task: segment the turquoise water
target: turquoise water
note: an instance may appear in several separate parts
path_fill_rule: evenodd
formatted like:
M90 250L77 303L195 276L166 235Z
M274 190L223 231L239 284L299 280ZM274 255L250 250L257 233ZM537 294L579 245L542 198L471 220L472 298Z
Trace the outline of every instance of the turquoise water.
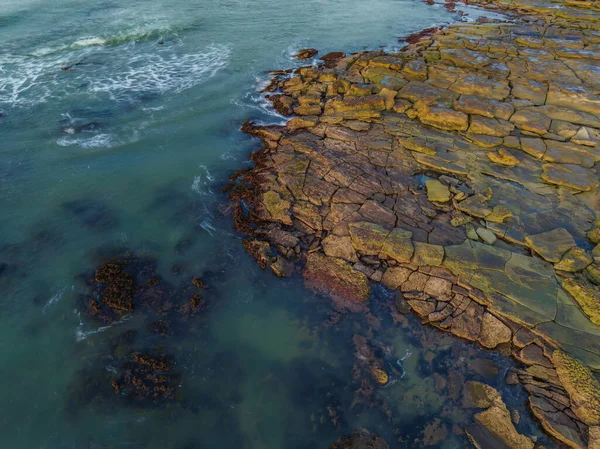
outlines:
M393 447L411 447L434 417L442 416L449 435L431 447L464 448L465 436L453 434L451 426L469 417L448 405L452 395L435 384L436 375L446 377L459 357L464 376L485 380L503 388L502 376L510 361L424 329L413 320L395 324L388 313L394 297L382 290L376 290L371 313L383 317L380 328L372 330L363 315L348 315L332 327L325 324L333 311L329 302L304 290L298 276L283 281L262 270L244 253L220 192L229 174L247 165L247 156L258 144L237 130L245 117L267 122L279 121L258 94L269 70L299 65L290 56L301 47L316 47L322 52L398 46L398 38L424 28L458 19L440 6L409 0L283 1L119 0L82 1L4 0L0 5L0 24L3 38L0 53L0 381L0 447L13 449L120 448L156 449L326 447L338 436L362 425L381 433ZM193 276L201 276L208 285L209 306L192 320L174 322L170 336L160 338L148 331L148 317L141 311L107 326L85 316L84 299L94 293L86 282L107 255L127 252L153 260L163 284L178 289L190 286ZM149 404L132 402L109 391L109 378L117 376L129 351L159 350L173 359L177 400ZM375 392L375 406L355 402L357 379L353 379L354 335L367 335L393 377L392 384ZM524 397L518 388L509 390L506 399L521 410ZM525 412L520 429L539 434ZM472 359L496 367L491 371L470 368ZM138 332L132 342L123 337L132 330ZM386 403L391 415L384 414L381 405Z

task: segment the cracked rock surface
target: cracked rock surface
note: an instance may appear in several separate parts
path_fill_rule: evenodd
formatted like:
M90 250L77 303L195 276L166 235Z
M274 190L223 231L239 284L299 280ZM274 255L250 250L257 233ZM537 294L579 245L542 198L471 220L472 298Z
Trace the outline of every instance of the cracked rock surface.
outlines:
M507 346L523 366L517 377L529 393L530 408L547 432L571 448L597 448L600 440L600 387L594 371L600 371L600 175L600 5L590 1L518 1L500 4L509 13L519 13L515 22L459 24L426 33L395 55L378 51L323 56L324 65L298 68L291 76L279 72L268 87L275 109L291 118L286 126L244 126L245 131L262 139L265 147L252 155L254 168L235 176L231 197L237 205L235 216L237 228L250 236L246 245L264 268L270 266L277 275L288 275L295 265L302 270L308 286L331 296L340 309L361 310L369 299L369 280L399 291L399 300L408 306L425 322L488 348ZM505 411L500 407L480 414L486 422ZM525 448L517 435L506 440ZM493 1L483 6L499 8ZM585 388L572 387L579 381Z

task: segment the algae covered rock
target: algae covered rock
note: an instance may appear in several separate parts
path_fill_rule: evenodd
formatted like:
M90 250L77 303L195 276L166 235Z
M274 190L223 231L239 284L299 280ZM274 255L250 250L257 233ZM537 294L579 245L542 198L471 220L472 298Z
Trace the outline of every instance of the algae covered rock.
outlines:
M423 265L436 266L441 266L444 256L444 250L443 246L420 242L413 242L414 252L411 263L421 266Z
M466 408L480 408L485 409L490 407L497 401L501 401L501 397L496 389L484 383L475 381L468 381L464 386L462 396L462 405Z
M297 53L294 56L295 58L300 59L309 59L318 54L318 50L317 50L313 48L305 48L307 49L302 49Z
M565 279L562 284L564 289L570 294L579 305L583 311L588 317L592 323L600 326L600 292L597 286L595 286L581 279Z
M599 183L596 173L588 169L572 164L561 164L550 163L542 165L543 171L541 178L548 183L571 188L575 190L584 191L588 191L598 187Z
M375 255L380 252L384 242L390 232L380 225L367 222L360 222L358 223L353 223L349 225L349 232L352 240L352 244L356 250L360 251L366 254L371 254Z
M291 205L290 202L283 199L281 197L277 192L271 190L263 194L263 204L270 214L274 221L279 221L284 224L291 225L292 223L289 210Z
M577 245L570 233L565 228L555 228L557 229L539 234L527 236L525 240L528 246L534 251L549 262L557 263L561 260L564 254Z
M124 263L116 262L107 262L99 267L95 273L94 282L104 284L105 288L101 294L101 299L104 304L113 309L128 312L132 312L134 307L133 300L133 296L136 289L136 285L134 277L130 274L124 271Z
M427 193L428 199L433 202L447 202L450 200L451 196L450 192L447 186L446 186L437 180L426 180Z
M377 383L381 385L385 385L387 384L389 380L389 376L388 375L385 371L378 367L373 367L370 372L373 377Z
M406 263L410 262L414 252L414 248L411 240L412 232L400 228L396 228L390 232L383 244L381 251L384 254L401 263L406 262Z
M463 391L463 407L470 408L484 408L485 410L475 415L475 424L465 429L468 437L477 448L506 447L513 449L533 449L534 445L533 441L526 436L519 434L514 425L509 411L497 390L490 386L480 382L470 381L465 384Z
M312 253L307 256L306 266L303 273L307 286L319 292L327 295L338 302L342 305L352 310L360 310L369 297L370 289L367 277L363 273L353 269L351 265L340 259L328 257L318 253Z
M491 349L496 347L501 344L510 342L512 337L512 331L500 320L489 313L486 312L482 318L481 331L479 337L479 341L483 346Z
M583 249L578 247L574 247L567 252L562 258L560 262L555 265L555 269L565 271L571 272L575 272L580 271L584 269L593 262L592 257Z
M588 368L569 355L562 351L558 350L553 352L552 359L559 378L562 384L570 396L572 408L577 417L590 426L596 426L600 425L600 384Z

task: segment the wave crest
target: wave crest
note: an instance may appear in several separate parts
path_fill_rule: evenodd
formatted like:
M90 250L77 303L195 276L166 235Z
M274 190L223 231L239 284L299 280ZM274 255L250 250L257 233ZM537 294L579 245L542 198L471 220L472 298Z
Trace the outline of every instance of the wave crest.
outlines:
M119 47L118 50L102 46L100 38L86 38L80 41L82 47L77 51L71 51L66 54L48 53L37 55L0 55L0 106L31 106L46 102L50 99L58 100L74 95L93 95L101 99L105 96L112 100L133 100L143 94L164 94L168 92L179 93L207 79L214 77L217 72L229 64L232 52L231 46L222 44L213 44L198 52L179 54L181 46L177 45L159 49L142 49L135 46Z

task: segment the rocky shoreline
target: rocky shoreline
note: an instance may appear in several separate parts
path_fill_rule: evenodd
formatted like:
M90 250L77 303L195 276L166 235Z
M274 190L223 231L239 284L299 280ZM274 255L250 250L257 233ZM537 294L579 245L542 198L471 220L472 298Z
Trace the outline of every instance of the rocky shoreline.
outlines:
M529 394L530 410L549 434L571 448L596 449L600 446L600 290L600 94L600 7L597 2L571 0L556 2L519 0L508 3L477 3L511 12L519 19L510 23L468 23L418 34L400 53L367 52L326 54L320 66L301 67L292 73L277 72L266 91L276 110L291 118L284 127L244 125L243 130L262 139L265 147L253 154L254 168L234 175L230 195L235 204L236 229L250 236L243 244L262 266L283 277L300 268L309 287L329 295L339 310L364 311L373 281L397 291L395 313L415 312L422 321L465 339L512 354L524 368L507 373L508 383L522 383ZM489 403L479 420L486 432L511 448L534 447L534 442L513 430L495 426L507 413L488 390ZM481 432L469 436L475 447L486 447Z

